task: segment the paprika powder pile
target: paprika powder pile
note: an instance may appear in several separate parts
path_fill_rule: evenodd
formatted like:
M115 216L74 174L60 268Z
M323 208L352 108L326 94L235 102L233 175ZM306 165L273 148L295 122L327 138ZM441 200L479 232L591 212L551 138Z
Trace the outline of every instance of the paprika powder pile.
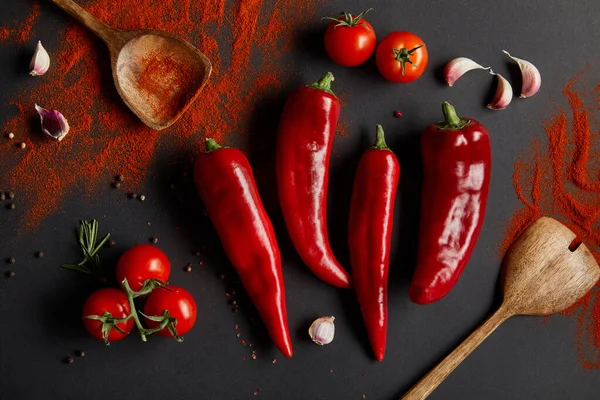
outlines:
M19 228L23 232L34 230L48 216L59 211L64 198L77 188L82 188L92 202L99 197L95 193L102 182L108 182L114 173L126 176L129 191L141 186L158 146L165 146L176 154L191 148L197 149L206 135L226 144L231 133L247 131L256 103L267 93L277 93L290 73L282 59L285 52L290 50L295 39L293 33L317 15L315 8L318 1L308 2L299 0L268 2L264 0L244 0L229 3L224 0L193 1L166 0L159 3L152 0L125 2L118 0L93 0L85 3L84 8L105 23L124 30L149 28L164 30L188 40L206 54L213 64L213 71L199 101L195 102L177 123L159 133L145 126L127 109L114 88L105 47L91 34L74 21L58 33L60 46L56 49L49 48L52 64L51 69L30 88L10 95L16 115L0 123L3 133L14 132L15 140L0 140L0 181L18 193L27 209ZM68 137L60 143L47 140L41 133L34 108L35 103L61 111L69 121L72 129ZM16 25L26 25L26 29L9 28L0 34L0 38L13 42L16 34L31 35L39 12L37 2L32 2L33 7L26 21ZM26 142L26 149L18 149L15 143ZM238 145L244 145L243 137L235 140Z
M594 117L600 109L600 91L597 87L590 93L586 90L575 88L592 86L587 81L584 70L565 85L563 93L568 103L568 109L559 108L544 126L547 143L535 137L530 146L514 164L513 184L517 195L523 206L516 210L507 226L500 250L504 254L510 245L530 223L543 215L553 216L565 224L577 234L577 241L583 241L600 263L600 128ZM600 369L600 283L589 294L562 314L577 318L576 339L578 358L585 369Z

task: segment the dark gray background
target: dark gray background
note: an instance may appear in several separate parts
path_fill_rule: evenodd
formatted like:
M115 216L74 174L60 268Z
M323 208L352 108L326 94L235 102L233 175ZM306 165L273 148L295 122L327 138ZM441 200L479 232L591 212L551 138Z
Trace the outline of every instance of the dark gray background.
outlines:
M383 124L402 165L390 279L388 346L384 362L372 361L360 314L352 293L337 290L317 280L300 262L290 245L276 204L267 204L278 233L283 255L289 317L295 352L291 361L281 357L269 342L261 323L249 321L256 313L242 293L240 314L232 314L224 294L228 287L240 288L189 181L169 192L168 185L180 171L168 167L179 156L165 148L152 160L145 188L147 202L127 202L107 185L99 185L97 199L91 204L75 191L65 202L62 212L47 219L33 235L17 236L18 219L27 211L25 202L15 211L0 210L0 258L16 256L16 266L0 265L1 273L14 268L17 278L0 280L0 399L154 399L163 396L174 399L252 399L254 390L261 389L259 399L360 399L363 392L369 400L397 398L476 327L496 306L498 299L497 281L500 261L496 250L505 224L519 204L511 183L513 161L534 135L543 136L542 121L551 115L554 105L564 103L560 90L583 66L592 63L592 75L597 79L596 52L600 46L599 1L392 1L362 2L350 0L326 2L315 16L313 25L298 33L298 46L288 57L295 62L294 76L284 90L285 95L298 83L316 80L327 69L336 75L335 89L343 93L344 108L341 118L349 123L348 133L334 142L330 195L330 224L333 247L342 262L348 266L346 218L354 170L364 148L371 142L375 122ZM442 100L451 101L462 114L477 118L490 129L493 153L493 173L488 210L482 233L467 269L453 291L442 301L425 307L414 305L406 295L413 267L419 207L420 163L417 140L424 126L439 119ZM103 252L104 265L112 266L126 248L156 235L173 264L171 283L187 288L198 301L198 322L182 345L156 336L143 344L135 335L109 347L88 337L81 325L79 311L87 295L98 286L88 278L59 268L60 263L78 260L79 254L72 234L79 218L99 218L102 233L110 231L119 245ZM521 317L509 320L434 392L432 399L598 399L600 372L584 372L575 355L575 319L558 316L543 324L541 319ZM323 55L321 36L325 26L317 17L344 11L355 12L373 5L377 10L368 16L380 39L393 30L411 30L426 41L430 58L428 69L419 81L406 85L388 84L377 74L372 60L355 70L336 66ZM513 75L502 48L537 64L544 78L541 93L529 100L515 100L507 110L496 113L483 108L496 84L489 75L475 72L450 89L441 82L440 72L446 62L456 56L469 56L509 77ZM4 106L27 81L26 71L18 70L24 56L32 53L36 39L23 46L0 44L0 122L12 112ZM330 346L318 347L305 338L308 324L320 315L336 315L337 336ZM70 20L51 5L43 2L36 36L58 47L56 29ZM267 140L272 137L283 98L266 101L256 119ZM30 1L1 0L0 22L26 16ZM273 153L255 154L245 138L239 143L249 150L250 161L264 169L272 163ZM236 336L235 323L259 354L255 361ZM61 359L81 348L89 355L71 365L61 364ZM201 267L191 252L208 245ZM271 181L261 181L262 193L275 190ZM193 273L185 273L181 268L188 262L194 262ZM43 250L46 256L39 261L32 256L35 250ZM391 116L396 108L405 114L400 120ZM224 283L216 277L222 271L228 276Z

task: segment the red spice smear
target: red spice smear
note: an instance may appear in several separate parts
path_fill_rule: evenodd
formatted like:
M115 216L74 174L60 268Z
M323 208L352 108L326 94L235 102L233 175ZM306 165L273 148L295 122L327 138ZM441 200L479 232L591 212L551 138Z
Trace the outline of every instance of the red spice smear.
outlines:
M147 28L165 30L188 40L206 54L213 64L213 73L199 98L175 124L159 133L143 125L127 108L118 96L112 82L108 53L102 43L89 32L74 22L58 33L60 48L51 54L52 65L49 71L33 88L11 95L16 115L4 122L2 132L14 132L18 141L24 141L28 148L19 151L10 141L0 141L0 181L13 191L18 192L26 211L19 228L23 233L34 229L48 216L60 211L64 198L77 190L87 194L90 202L95 201L100 184L107 187L112 175L123 174L126 178L126 190L133 191L144 182L151 161L159 145L170 149L172 154L191 156L201 149L204 137L211 137L223 144L246 145L247 135L240 135L252 129L250 123L261 100L279 95L284 81L292 74L284 56L296 39L294 33L319 16L315 9L317 0L310 2L302 0L276 1L274 5L261 0L243 0L229 3L223 0L193 1L167 0L159 2L148 0L129 2L118 0L86 1L85 8L105 23L124 30ZM61 111L69 121L72 130L61 143L45 139L37 125L34 103ZM38 14L37 2L26 22L32 26Z
M517 196L524 205L515 211L506 229L500 248L503 255L510 245L530 223L542 215L552 216L564 223L577 234L577 239L584 242L600 262L600 155L600 127L593 117L600 109L600 84L588 94L590 85L587 81L584 70L566 84L563 93L568 103L568 108L559 108L551 118L545 122L546 143L537 138L532 141L530 148L521 155L514 165L513 182ZM576 345L578 358L585 369L600 369L600 282L590 293L562 314L577 318Z
M29 40L34 25L39 16L39 3L34 1L29 15L20 27L18 32L17 39L19 42L23 43Z
M2 28L0 28L0 41L3 41L9 38L11 32L8 28L4 27Z
M25 20L21 21L16 21L8 24L9 26L0 27L0 43L10 39L12 42L21 43L25 43L31 39L34 26L40 14L39 2L30 0L31 8L29 13Z

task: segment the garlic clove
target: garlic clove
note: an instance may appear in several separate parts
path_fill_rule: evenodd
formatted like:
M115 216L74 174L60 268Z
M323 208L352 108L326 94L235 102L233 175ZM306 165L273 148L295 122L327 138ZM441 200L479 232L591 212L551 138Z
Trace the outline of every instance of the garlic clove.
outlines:
M35 108L39 115L40 115L42 131L48 136L56 140L60 141L66 136L70 129L67 119L57 110L49 110L39 106L35 103Z
M451 88L455 82L466 73L472 70L479 69L491 71L491 67L485 67L475 62L471 59L464 57L458 57L448 62L444 69L444 77L446 82Z
M36 48L29 67L31 76L40 76L45 74L48 70L50 66L50 59L49 55L39 40Z
M330 343L333 341L335 333L335 327L334 323L335 317L331 316L326 317L321 317L316 319L311 325L308 331L311 339L318 345L325 345Z
M541 86L541 75L538 69L531 62L514 57L511 54L504 50L501 50L519 65L522 76L522 83L521 94L518 96L521 98L527 98L532 96L536 94L539 90Z
M486 107L492 110L502 110L506 108L510 103L513 96L513 92L512 87L508 81L503 77L499 74L494 73L498 79L498 85L494 96L490 103Z

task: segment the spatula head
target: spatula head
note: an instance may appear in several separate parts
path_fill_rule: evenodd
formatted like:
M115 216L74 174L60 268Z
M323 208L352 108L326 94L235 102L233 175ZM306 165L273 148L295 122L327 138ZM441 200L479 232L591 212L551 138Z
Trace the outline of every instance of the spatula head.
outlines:
M567 308L583 297L596 283L600 277L600 267L588 248L582 243L574 252L568 249L575 238L576 234L557 220L543 216L531 224L511 246L504 259L503 270L504 305L515 314L544 315L559 312Z

